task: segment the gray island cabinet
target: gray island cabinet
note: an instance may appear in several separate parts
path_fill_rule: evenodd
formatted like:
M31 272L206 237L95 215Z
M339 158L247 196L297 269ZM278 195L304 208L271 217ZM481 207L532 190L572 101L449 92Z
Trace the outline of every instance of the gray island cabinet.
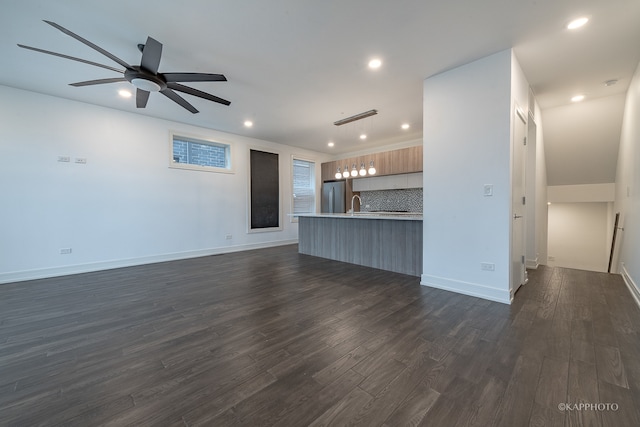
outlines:
M299 253L415 276L420 276L422 272L422 214L371 213L341 214L310 213L297 215L299 219Z

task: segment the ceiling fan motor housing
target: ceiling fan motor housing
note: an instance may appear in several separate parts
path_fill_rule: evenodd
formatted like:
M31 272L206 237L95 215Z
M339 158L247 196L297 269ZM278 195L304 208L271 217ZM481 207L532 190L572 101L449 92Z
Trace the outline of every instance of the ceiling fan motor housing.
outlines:
M164 90L167 86L165 81L161 76L152 74L143 70L139 67L133 67L135 68L125 70L124 77L128 81L134 86L139 89L152 92L156 92Z

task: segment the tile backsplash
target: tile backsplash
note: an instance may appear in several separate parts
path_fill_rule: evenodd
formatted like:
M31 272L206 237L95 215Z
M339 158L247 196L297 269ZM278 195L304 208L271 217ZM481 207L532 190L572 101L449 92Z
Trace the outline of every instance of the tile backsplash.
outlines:
M364 212L381 211L396 211L419 212L423 211L423 188L414 188L412 189L378 190L372 191L361 191L360 196L362 200L360 211Z

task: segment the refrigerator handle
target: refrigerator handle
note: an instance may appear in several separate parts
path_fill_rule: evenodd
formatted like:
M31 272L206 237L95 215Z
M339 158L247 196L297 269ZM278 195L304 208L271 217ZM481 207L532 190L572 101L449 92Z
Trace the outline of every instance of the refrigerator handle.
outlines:
M334 213L334 187L331 187L329 193L329 213Z

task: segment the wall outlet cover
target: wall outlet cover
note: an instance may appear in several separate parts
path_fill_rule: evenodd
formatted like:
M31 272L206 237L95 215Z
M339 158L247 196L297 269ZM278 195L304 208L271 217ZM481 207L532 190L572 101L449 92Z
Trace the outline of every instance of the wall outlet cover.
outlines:
M481 265L481 270L486 271L495 271L495 265L494 263L490 263L482 262Z

